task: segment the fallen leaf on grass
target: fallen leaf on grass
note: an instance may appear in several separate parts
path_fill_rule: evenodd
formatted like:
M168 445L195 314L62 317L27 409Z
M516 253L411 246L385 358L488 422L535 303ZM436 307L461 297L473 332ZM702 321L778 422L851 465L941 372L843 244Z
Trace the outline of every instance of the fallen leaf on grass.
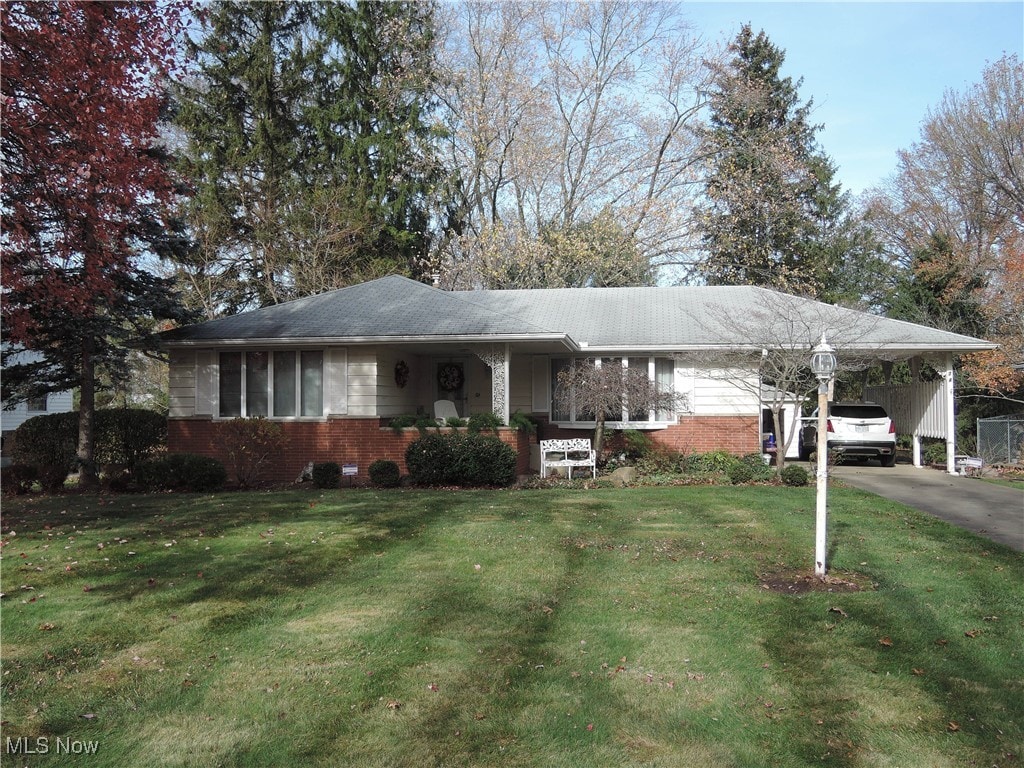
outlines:
M86 713L79 716L84 719L91 720L97 718L97 715L94 713Z
M46 623L42 623L37 627L41 631L51 631L57 628L55 624L48 622L44 622Z
M837 613L843 618L848 618L848 614L842 609L836 606L831 606L828 610L833 613Z
M960 725L955 721L950 721L947 725L947 730L951 732L956 732L960 730Z
M935 641L935 644L939 646L945 646L948 644L948 640L944 638L940 638Z
M399 710L403 704L400 701L391 699L387 701L385 706L389 709L395 711Z
M593 731L595 726L594 725L593 723L589 723L586 728L588 732L589 731Z
M975 629L964 632L965 636L973 639L981 635L982 631L978 629Z
M890 637L886 636L879 639L878 643L883 646L888 647L893 647L893 642Z
M438 685L435 683L431 683L427 685L427 689L433 692L437 692L439 689Z
M912 668L912 674L915 676L922 676L925 674L925 670L920 668Z

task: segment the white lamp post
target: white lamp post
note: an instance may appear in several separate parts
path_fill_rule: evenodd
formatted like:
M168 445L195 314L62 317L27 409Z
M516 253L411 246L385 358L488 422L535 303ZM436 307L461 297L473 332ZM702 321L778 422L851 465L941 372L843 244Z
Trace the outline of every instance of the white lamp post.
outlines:
M827 428L829 383L835 372L837 363L835 351L827 342L823 332L821 341L812 351L810 364L812 372L818 380L817 470L815 557L815 574L820 577L824 577L826 573L827 486Z

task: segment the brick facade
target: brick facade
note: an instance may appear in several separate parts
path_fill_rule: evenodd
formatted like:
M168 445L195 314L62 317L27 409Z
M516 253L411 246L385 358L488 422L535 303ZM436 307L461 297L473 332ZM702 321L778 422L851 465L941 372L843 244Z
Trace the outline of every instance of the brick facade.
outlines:
M368 482L368 466L377 459L395 460L404 475L407 471L404 459L406 447L420 436L417 429L405 429L398 433L386 426L377 418L356 419L346 418L315 422L280 422L289 443L278 461L274 462L264 475L268 483L279 484L293 482L309 462L335 461L339 464L354 464L358 466L357 484ZM688 453L724 450L737 455L760 451L759 425L756 416L683 416L676 425L648 433L657 444ZM221 422L198 418L187 419L173 418L168 420L168 450L173 453L194 453L216 458L231 467L218 431ZM530 445L537 442L537 437L509 429L500 429L498 436L518 452L517 475L530 473ZM568 430L542 422L538 434L543 439L572 438L590 434L580 430Z
M357 464L358 473L354 480L356 484L368 482L368 465L379 459L397 462L402 474L408 473L404 459L406 448L421 435L416 428L404 429L397 433L376 418L360 419L345 418L316 422L280 422L288 443L280 458L267 469L264 477L269 485L293 482L308 463L333 461L339 464ZM230 462L219 436L219 422L208 419L172 419L168 420L168 450L172 453L193 453L216 458L230 468ZM529 473L529 444L531 436L509 429L500 429L498 437L518 451L517 474Z
M665 428L644 432L657 444L673 450L688 453L701 453L720 450L736 455L742 455L761 451L758 417L754 416L680 416L678 423ZM561 428L542 422L540 430L542 439L566 439L591 435L588 431Z

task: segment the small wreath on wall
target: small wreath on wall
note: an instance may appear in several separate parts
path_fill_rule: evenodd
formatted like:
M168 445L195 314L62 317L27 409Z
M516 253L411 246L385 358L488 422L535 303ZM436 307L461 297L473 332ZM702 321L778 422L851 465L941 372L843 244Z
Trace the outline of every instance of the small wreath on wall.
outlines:
M410 370L407 364L404 360L400 360L395 364L394 377L396 383L399 388L403 388L407 385L409 378Z
M438 373L438 384L441 389L446 392L453 392L459 389L464 383L464 373L461 365L454 363L446 363L439 368Z

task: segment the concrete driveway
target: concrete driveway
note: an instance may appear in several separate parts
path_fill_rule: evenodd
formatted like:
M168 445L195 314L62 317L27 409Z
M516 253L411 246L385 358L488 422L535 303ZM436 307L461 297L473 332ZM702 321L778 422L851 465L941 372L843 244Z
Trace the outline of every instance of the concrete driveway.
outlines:
M954 476L938 470L902 464L892 468L883 468L873 462L866 464L843 464L832 469L833 476L849 485L904 504L1020 551L1024 551L1024 491L976 479Z

